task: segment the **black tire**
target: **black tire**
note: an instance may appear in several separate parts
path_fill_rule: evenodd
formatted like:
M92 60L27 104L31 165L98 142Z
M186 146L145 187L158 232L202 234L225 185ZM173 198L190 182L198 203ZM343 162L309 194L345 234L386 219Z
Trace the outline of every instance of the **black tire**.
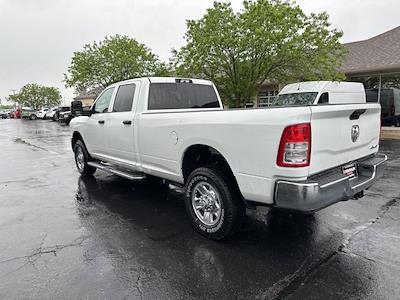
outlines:
M53 115L52 120L52 121L56 121L55 115Z
M33 114L32 115L31 114L29 118L31 119L29 120L34 120L38 117L37 116Z
M93 175L96 171L96 168L88 165L87 163L90 159L90 157L84 144L81 140L78 140L75 144L74 146L75 162L79 173L83 176L89 176ZM80 156L83 155L83 157Z
M232 179L225 175L227 173L215 167L201 167L193 171L187 180L185 202L187 211L196 231L208 238L215 240L220 240L228 237L236 232L240 227L245 214L245 207L238 190ZM195 197L203 195L199 190L202 185L209 186L206 194L216 195L216 199L219 199L218 204L220 205L220 213L215 215L215 221L212 216L210 221L217 222L214 224L207 224L200 219L202 209L197 210L197 215L194 207L196 202L191 199ZM215 205L211 205L209 201L205 209L208 205L217 210L219 209ZM207 211L203 210L204 216ZM207 202L208 200L202 200Z

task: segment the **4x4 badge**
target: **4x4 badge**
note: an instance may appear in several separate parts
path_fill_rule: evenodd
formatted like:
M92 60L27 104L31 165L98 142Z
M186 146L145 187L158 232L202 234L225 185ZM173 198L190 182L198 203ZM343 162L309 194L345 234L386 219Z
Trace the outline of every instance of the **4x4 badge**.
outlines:
M359 136L360 132L359 126L357 125L353 125L351 129L351 136L352 142L356 142Z

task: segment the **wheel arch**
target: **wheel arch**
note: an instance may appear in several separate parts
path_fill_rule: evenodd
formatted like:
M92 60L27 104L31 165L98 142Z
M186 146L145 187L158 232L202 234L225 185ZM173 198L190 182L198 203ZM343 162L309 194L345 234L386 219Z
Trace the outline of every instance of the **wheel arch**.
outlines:
M79 131L74 131L72 135L71 142L72 149L74 150L75 145L78 140L80 140L85 144L82 136Z
M188 146L183 153L181 164L182 173L185 184L191 172L197 168L202 167L213 165L222 169L227 172L225 173L232 182L234 186L237 190L243 199L243 197L240 191L239 186L231 166L225 156L219 151L213 147L209 145L205 144L193 144Z

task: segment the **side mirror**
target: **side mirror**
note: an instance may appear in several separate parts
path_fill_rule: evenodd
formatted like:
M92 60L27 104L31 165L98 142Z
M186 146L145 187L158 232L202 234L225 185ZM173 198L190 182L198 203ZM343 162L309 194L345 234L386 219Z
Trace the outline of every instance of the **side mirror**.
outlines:
M94 107L86 106L84 107L83 108L83 116L89 116L89 117L93 114L95 113Z
M83 115L83 111L82 102L80 101L72 101L71 104L71 113L74 117L78 116L82 116Z

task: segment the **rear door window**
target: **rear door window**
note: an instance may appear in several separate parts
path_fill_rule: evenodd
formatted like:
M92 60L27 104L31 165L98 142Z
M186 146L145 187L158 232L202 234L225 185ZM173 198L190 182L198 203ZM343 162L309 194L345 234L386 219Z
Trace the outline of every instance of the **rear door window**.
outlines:
M213 86L212 85L196 84L190 83L178 82L176 83L151 83L149 93L148 108L149 110L162 109L186 109L209 108L219 108L220 106L217 95Z
M127 84L125 85L121 85L118 89L114 102L113 108L112 112L122 112L131 111L132 109L135 90L135 84Z

